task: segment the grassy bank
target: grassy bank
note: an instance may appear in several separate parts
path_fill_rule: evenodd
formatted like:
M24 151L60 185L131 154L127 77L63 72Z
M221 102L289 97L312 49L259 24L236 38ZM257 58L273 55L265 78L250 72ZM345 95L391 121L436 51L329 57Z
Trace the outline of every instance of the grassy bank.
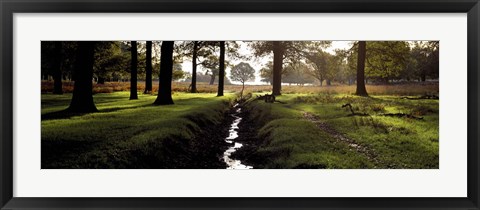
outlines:
M426 99L412 100L393 95L373 95L367 98L354 96L349 94L318 93L320 94L285 94L276 98L285 104L277 103L271 104L258 100L252 100L245 105L247 112L244 123L254 125L259 132L250 138L242 139L249 145L236 155L259 168L438 168L439 164L438 156L439 142L438 100L432 99ZM347 108L341 108L346 103L351 104L355 115ZM409 114L403 116L389 114Z
M176 105L166 106L157 106L151 105L157 96L140 94L138 100L128 100L129 92L116 92L107 94L94 94L94 100L100 112L81 115L63 115L60 111L68 107L72 94L56 95L42 94L42 121L41 125L42 147L42 168L211 168L223 167L217 157L217 153L222 153L224 141L215 141L214 135L227 135L221 133L226 131L216 129L225 119L224 115L229 108L230 102L234 97L232 93L224 97L215 97L216 94L198 94L176 93L172 96Z

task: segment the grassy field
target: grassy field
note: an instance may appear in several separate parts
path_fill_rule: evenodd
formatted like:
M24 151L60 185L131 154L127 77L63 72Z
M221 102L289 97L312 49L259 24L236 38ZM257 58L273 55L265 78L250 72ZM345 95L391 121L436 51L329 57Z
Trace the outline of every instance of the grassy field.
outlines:
M414 83L410 84L373 85L365 85L369 94L378 95L385 95L406 96L430 94L438 94L438 83ZM331 86L309 86L287 85L282 86L282 93L287 94L303 93L306 94L326 93L335 94L354 94L356 90L356 85L345 85L335 84ZM93 84L93 93L109 93L121 91L130 91L130 82L107 82L104 84ZM200 93L217 93L217 84L211 85L207 83L197 83L197 91ZM245 92L267 92L271 91L272 87L271 85L247 85L245 88ZM177 92L189 92L189 87L190 83L184 82L172 82L172 91ZM41 89L42 93L51 93L53 90L53 81L42 81ZM242 85L225 85L225 91L230 92L238 92L242 89ZM74 82L63 82L63 91L69 93L73 92ZM136 89L140 92L145 89L145 85L143 82L139 82ZM158 81L153 83L152 93L158 93Z
M438 133L439 129L438 100L431 99L419 100L410 100L396 96L380 95L366 98L345 94L337 94L321 93L319 94L284 94L276 98L285 104L277 103L271 104L255 99L255 95L246 104L249 114L245 123L255 125L258 133L242 140L256 150L245 147L244 151L239 151L237 157L244 159L251 164L263 168L439 168L439 140ZM353 116L350 110L341 106L347 103L351 104L355 113ZM400 116L388 115L394 113L408 114L417 117Z
M247 86L245 91L251 93L251 98L241 105L243 110L238 139L244 143L244 147L232 155L255 168L439 168L439 106L438 99L421 99L426 95L438 95L438 84L412 84L408 85L367 86L370 97L354 97L355 86L335 86L325 87L303 86L282 86L283 95L276 98L282 103L267 103L255 99L271 90L271 86ZM94 98L99 112L80 115L66 114L62 112L69 104L71 97L70 92L63 95L42 94L42 168L226 168L219 158L228 146L224 142L231 120L228 115L241 86L226 85L226 97L216 97L216 85L199 84L199 94L186 93L189 84L174 82L173 95L175 105L163 106L152 105L157 95L139 94L139 100L129 100L128 83L114 84L108 83L102 86L96 86ZM354 114L347 107L341 108L346 104L351 104Z
M218 152L222 152L223 141L217 142L210 142L216 138L205 138L214 135L213 129L222 123L225 112L229 110L230 102L233 98L234 94L229 94L225 97L217 97L213 94L200 94L178 93L174 94L175 105L163 106L157 106L151 105L157 96L139 94L139 100L128 100L129 92L117 92L108 94L95 94L94 99L99 112L90 114L71 116L54 115L55 113L67 108L72 94L56 95L42 94L42 124L41 128L42 142L42 168L171 168L194 167L218 167L209 165L211 154L204 154L211 150L214 158Z

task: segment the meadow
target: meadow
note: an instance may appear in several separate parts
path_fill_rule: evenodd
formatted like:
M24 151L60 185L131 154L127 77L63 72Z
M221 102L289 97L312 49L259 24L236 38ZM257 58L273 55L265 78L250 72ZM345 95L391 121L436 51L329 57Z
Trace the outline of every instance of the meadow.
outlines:
M233 110L233 105L237 103L242 107L242 120L239 125L238 140L245 146L233 153L234 157L256 168L332 168L439 168L439 99L431 96L438 96L438 83L423 83L388 85L366 85L369 97L354 96L355 86L342 85L324 86L282 86L282 95L275 98L280 102L266 103L259 98L271 90L269 85L246 86L246 98L239 100L238 95L241 85L225 85L225 97L216 97L216 85L198 84L198 93L188 93L188 83L175 82L172 86L174 105L154 106L155 94L139 94L139 100L129 100L129 82L119 82L94 85L94 101L99 111L94 113L66 115L61 111L67 108L72 97L68 82L64 82L65 95L50 95L51 83L44 81L42 85L42 121L41 125L42 147L42 168L226 168L221 158L229 144L224 141L228 133L228 126L233 120L229 115ZM140 82L137 90L143 90Z

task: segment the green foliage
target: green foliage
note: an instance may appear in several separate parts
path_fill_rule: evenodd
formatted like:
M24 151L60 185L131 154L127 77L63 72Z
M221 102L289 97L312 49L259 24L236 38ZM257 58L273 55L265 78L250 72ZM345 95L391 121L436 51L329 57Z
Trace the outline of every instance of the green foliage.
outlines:
M41 72L43 79L48 80L48 76L53 74L52 69L53 62L57 62L55 59L60 59L60 67L62 72L62 76L65 80L72 79L73 75L73 65L75 61L76 50L77 46L77 42L71 41L61 41L61 58L55 58L54 54L55 54L55 41L41 41Z
M400 41L367 41L366 60L366 64L365 75L368 80L378 83L384 83L393 79L410 81L416 79L423 81L427 79L438 79L438 69L439 61L438 57L439 49L439 41L416 41L412 42ZM355 42L350 50L339 52L346 58L349 75L354 76L355 74L357 62L357 45Z
M313 52L317 52L319 49L323 49L331 45L331 41L280 41L279 43L281 48L283 52L283 61L286 63L293 63L297 62L301 59L306 57L306 55ZM273 51L273 41L252 41L254 42L249 42L249 46L253 51L254 56L257 57L271 56Z
M231 71L231 75L230 77L233 81L237 81L242 83L243 84L248 81L254 80L255 78L255 70L247 63L241 62L233 67Z
M439 75L439 41L434 41L426 42L416 41L412 49L408 58L408 66L402 76L408 80L415 78L419 78L420 80L424 81L428 78L433 79L437 79Z
M274 83L273 82L273 62L269 61L261 70L260 68L260 75L262 79L261 80L262 82L266 82L270 84Z
M302 62L296 62L292 63L288 63L282 70L282 82L292 84L298 84L302 85L306 83L313 83L314 79L308 74L312 71L309 66ZM269 61L260 71L260 75L262 79L261 82L273 83L273 62Z
M407 42L401 41L376 41L372 42L367 42L366 57L366 61L365 74L370 77L385 79L386 80L400 76L401 73L406 67L410 49Z
M313 83L314 79L307 74L312 71L310 66L309 66L302 62L294 62L296 63L291 63L282 69L285 72L282 76L282 82L284 83L304 85L306 83Z
M328 70L328 60L331 55L319 49L318 51L309 53L305 56L308 61L313 67L312 71L307 72L316 79L322 84L323 80L326 78Z

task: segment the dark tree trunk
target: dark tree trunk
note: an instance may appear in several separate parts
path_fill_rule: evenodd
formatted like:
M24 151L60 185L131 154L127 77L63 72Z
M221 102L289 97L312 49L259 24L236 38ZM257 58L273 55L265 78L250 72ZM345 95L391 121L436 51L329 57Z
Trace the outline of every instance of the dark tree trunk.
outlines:
M147 41L146 44L146 66L145 68L146 72L145 89L144 93L147 94L152 92L152 41Z
M60 41L56 41L54 42L55 50L55 55L53 67L53 71L54 87L53 94L63 94L62 85L62 71L61 67L62 59L62 42Z
M326 82L327 86L331 86L331 80L327 79Z
M273 89L272 94L277 96L282 94L281 93L281 76L283 61L283 56L284 50L281 42L277 41L273 41L273 52L274 56L273 61Z
M246 86L244 84L246 83L242 82L242 89L240 95L241 100L243 97L244 86Z
M359 41L358 44L358 51L357 70L357 82L356 95L363 96L368 96L365 86L365 79L364 75L365 69L366 47L366 42L364 41Z
M163 105L174 104L171 93L171 88L173 68L173 53L174 41L163 41L161 48L161 56L160 71L159 92L157 98L153 104L159 105Z
M218 87L218 91L217 96L223 96L224 86L225 68L225 41L220 41L220 49L219 68L219 76Z
M196 93L197 91L196 86L196 82L197 72L196 74L197 66L197 58L198 42L196 41L194 41L194 43L192 55L192 74L191 89L191 93Z
M98 84L105 84L105 78L103 77L98 77L97 85Z
M74 89L72 99L69 108L66 110L73 112L80 112L85 113L98 111L94 103L92 93L93 63L94 65L94 52L95 42L89 41L80 41L78 43L76 59L74 69L75 78Z
M137 90L137 42L135 41L131 41L131 75L130 84L131 82L130 91L130 100L138 99Z

